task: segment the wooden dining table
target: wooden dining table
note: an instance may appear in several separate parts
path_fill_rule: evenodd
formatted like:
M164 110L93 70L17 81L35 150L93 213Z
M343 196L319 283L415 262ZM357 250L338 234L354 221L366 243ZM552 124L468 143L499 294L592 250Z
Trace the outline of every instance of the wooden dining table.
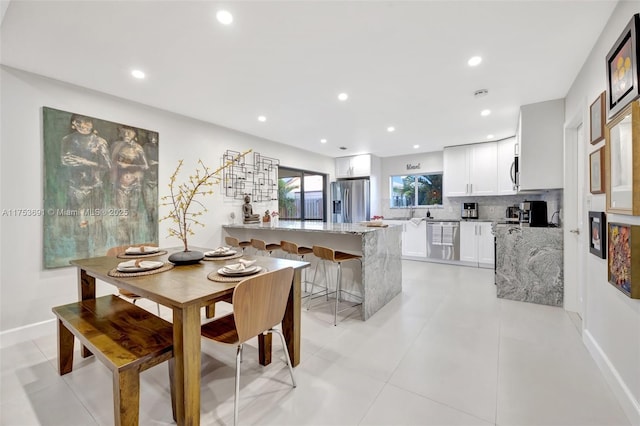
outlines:
M226 260L203 260L198 263L189 265L176 265L173 269L145 276L115 277L108 273L126 259L104 256L91 258L72 260L70 263L78 268L78 291L80 300L96 298L96 279L130 291L171 309L173 313L173 342L175 362L174 378L176 387L176 415L178 425L199 425L200 421L201 309L221 300L228 300L238 282L215 282L206 277L226 264L238 263L238 258ZM308 262L260 256L242 256L243 259L256 260L255 264L269 271L289 267L294 268L294 277L282 326L293 366L297 366L300 362L301 322L301 271L309 266ZM268 337L260 340L261 363L267 365L270 361L271 341ZM166 249L169 253L145 259L167 262L167 255L179 250ZM83 357L91 354L83 347ZM207 251L207 249L193 248L194 250Z

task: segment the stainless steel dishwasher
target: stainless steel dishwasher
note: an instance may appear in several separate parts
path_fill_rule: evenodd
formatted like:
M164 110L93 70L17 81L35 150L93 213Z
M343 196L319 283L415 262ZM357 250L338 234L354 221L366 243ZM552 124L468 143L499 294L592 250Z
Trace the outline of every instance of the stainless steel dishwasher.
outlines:
M460 247L459 222L455 221L441 221L437 222L427 222L427 258L435 260L455 261L460 260Z

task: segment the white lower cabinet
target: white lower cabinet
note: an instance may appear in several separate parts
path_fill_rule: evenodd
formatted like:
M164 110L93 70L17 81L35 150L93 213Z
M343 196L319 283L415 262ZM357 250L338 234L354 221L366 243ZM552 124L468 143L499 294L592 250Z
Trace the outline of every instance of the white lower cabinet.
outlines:
M486 268L493 268L495 261L494 254L495 250L494 241L494 236L491 229L491 222L478 222L462 221L460 224L460 261L468 265Z
M402 238L402 255L408 257L426 259L427 257L427 244L426 221L423 220L417 225L410 221L405 222L403 235Z
M408 220L384 220L384 222L390 225L399 225L403 227L402 234L402 256L411 259L422 260L427 258L427 247L426 226L426 222L422 221L417 225Z

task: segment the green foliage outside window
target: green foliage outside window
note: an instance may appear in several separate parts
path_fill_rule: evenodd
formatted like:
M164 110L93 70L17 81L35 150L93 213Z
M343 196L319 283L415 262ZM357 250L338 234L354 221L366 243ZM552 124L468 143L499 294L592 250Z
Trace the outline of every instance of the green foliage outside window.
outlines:
M391 196L391 207L429 206L442 205L442 174L417 175L411 175L391 176L390 181L391 188L390 192Z

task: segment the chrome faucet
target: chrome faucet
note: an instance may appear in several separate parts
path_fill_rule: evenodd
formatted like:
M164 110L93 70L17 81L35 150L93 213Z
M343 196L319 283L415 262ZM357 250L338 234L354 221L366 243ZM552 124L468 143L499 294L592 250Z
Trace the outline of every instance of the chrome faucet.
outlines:
M409 206L409 219L413 218L414 217L415 207L413 206Z

